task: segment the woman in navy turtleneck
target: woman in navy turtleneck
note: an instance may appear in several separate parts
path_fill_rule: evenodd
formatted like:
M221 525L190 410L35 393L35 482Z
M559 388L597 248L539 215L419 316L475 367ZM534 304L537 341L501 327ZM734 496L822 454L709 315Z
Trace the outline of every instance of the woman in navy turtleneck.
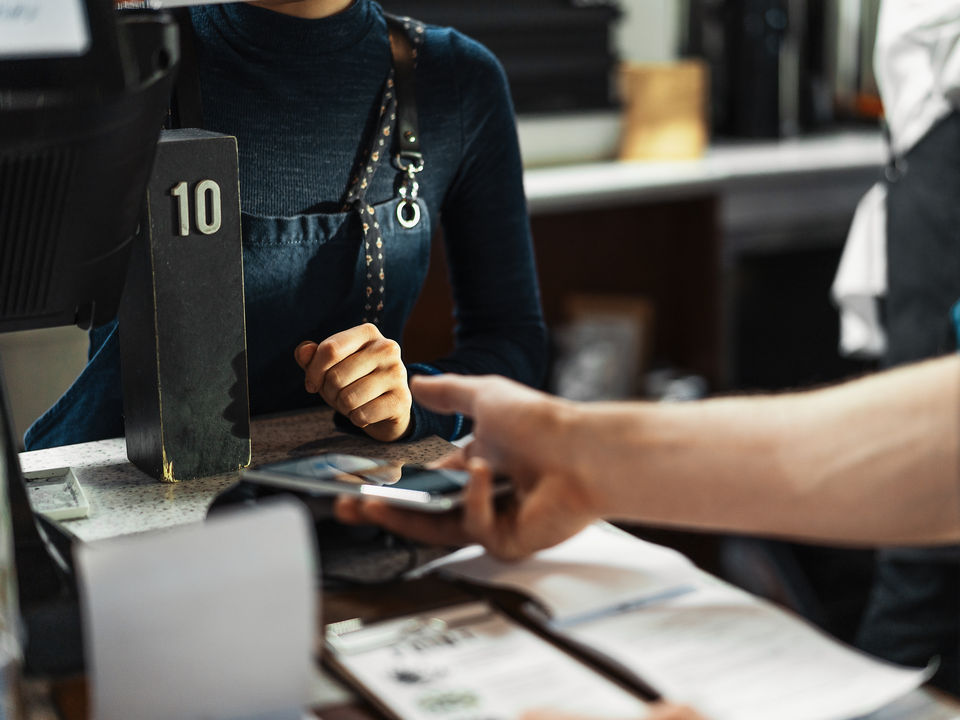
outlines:
M469 430L462 417L436 415L411 402L407 377L419 373L501 374L534 385L541 383L546 365L546 335L540 307L513 112L503 70L488 50L453 29L412 25L406 30L416 45L416 97L424 169L418 173L420 220L406 228L396 212L404 176L395 164L392 59L385 15L373 0L259 1L192 8L205 129L236 136L238 144L243 234L250 399L253 414L294 409L325 401L341 412L341 423L362 428L369 436L386 441L436 434L453 439ZM92 332L89 365L65 395L27 431L26 445L30 449L123 435L118 330L114 323ZM442 227L456 307L456 349L429 364L404 365L397 342L426 275L431 235Z

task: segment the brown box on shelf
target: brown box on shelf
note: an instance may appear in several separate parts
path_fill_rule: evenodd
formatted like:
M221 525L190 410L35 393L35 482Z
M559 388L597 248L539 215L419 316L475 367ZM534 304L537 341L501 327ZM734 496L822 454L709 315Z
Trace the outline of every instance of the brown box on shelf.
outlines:
M624 101L624 118L620 152L620 160L671 160L694 159L702 156L708 142L708 73L703 61L685 60L667 64L625 64L621 70L621 91Z

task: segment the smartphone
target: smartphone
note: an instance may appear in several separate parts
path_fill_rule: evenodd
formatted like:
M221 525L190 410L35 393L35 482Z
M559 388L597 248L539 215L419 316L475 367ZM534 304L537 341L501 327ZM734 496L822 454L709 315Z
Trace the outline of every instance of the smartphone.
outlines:
M430 512L445 512L462 504L469 473L465 471L427 468L421 465L397 463L345 454L324 454L269 464L242 470L241 475L245 480L315 495L355 495L375 497L389 503ZM499 495L509 490L509 481L498 477L495 481L494 494Z

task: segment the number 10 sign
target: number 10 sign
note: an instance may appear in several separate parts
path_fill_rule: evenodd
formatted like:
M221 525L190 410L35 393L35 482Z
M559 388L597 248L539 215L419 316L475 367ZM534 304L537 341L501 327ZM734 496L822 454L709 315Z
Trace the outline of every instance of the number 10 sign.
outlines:
M134 248L119 317L127 452L130 460L152 476L171 482L227 472L249 464L250 452L237 149L235 138L202 130L185 129L162 132L147 195L146 210Z

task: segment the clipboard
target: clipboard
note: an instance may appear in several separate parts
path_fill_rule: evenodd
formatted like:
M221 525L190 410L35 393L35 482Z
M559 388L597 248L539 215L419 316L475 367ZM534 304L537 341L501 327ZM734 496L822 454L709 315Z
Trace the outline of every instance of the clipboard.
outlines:
M326 626L324 663L387 716L405 720L424 720L441 716L446 720L514 717L529 709L550 709L610 718L643 717L648 705L639 695L608 679L484 600L466 602L429 612L411 614L368 624L355 618Z

